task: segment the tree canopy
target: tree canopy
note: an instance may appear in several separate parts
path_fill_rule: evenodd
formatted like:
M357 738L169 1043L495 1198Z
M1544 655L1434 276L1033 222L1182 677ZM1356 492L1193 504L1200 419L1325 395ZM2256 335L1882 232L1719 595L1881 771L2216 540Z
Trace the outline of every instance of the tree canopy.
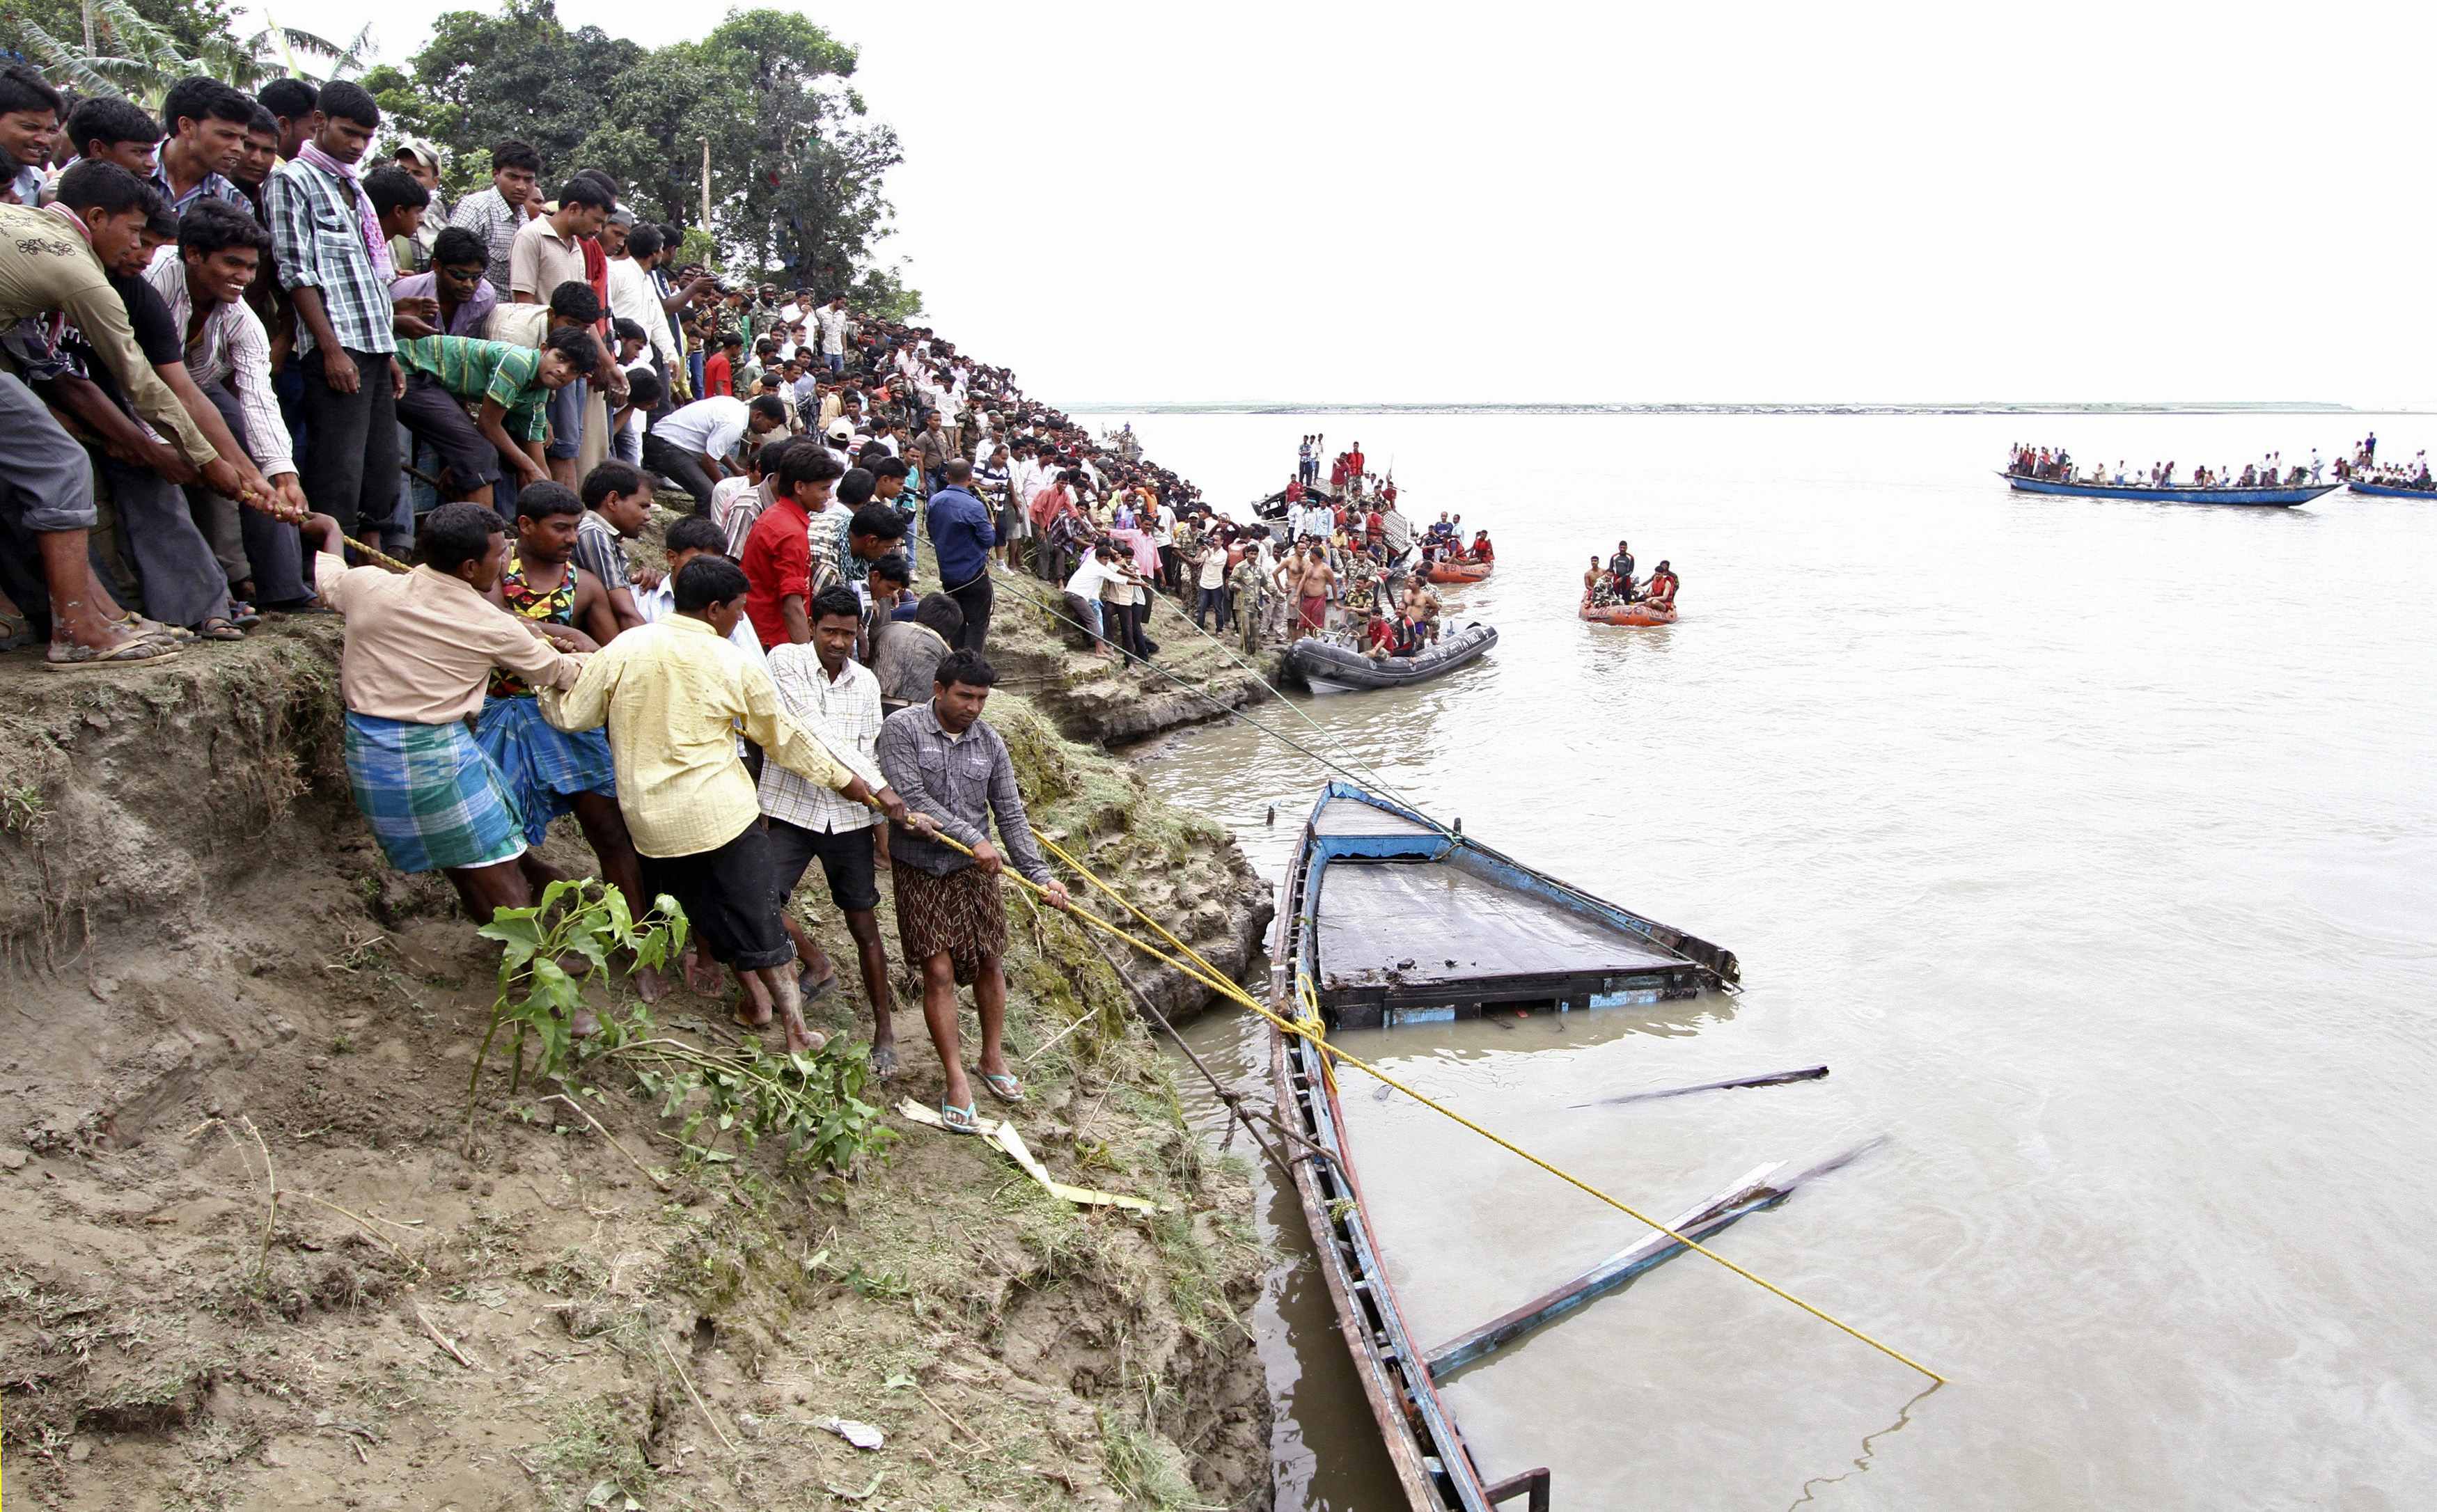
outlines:
M506 0L498 12L448 11L406 68L377 68L363 80L400 125L448 149L450 186L462 192L485 181L491 144L512 138L532 144L543 157L546 193L577 167L598 167L615 177L639 213L683 229L702 223L704 147L709 147L710 233L729 257L777 280L846 292L873 304L912 312L920 301L870 258L889 213L882 180L903 156L894 131L867 118L866 104L850 85L857 51L800 16L767 9L733 12L705 38L648 50L590 26L565 28L552 0Z
M403 64L382 64L360 76L382 107L389 134L426 137L445 149L447 187L460 195L486 184L491 145L513 137L539 150L546 196L579 167L599 167L620 181L623 201L661 224L708 230L726 259L770 280L849 294L859 305L902 318L920 312L920 295L872 260L890 211L882 182L903 155L894 130L871 120L852 82L858 51L801 16L773 9L732 11L706 38L649 49L589 26L568 29L551 0L502 0L495 11L452 10L438 17L427 44ZM177 77L202 71L251 90L280 74L351 76L370 36L341 43L276 24L242 37L234 29L234 0L6 0L0 40L20 47L61 86L126 94L151 104ZM705 144L709 147L710 220L703 214Z

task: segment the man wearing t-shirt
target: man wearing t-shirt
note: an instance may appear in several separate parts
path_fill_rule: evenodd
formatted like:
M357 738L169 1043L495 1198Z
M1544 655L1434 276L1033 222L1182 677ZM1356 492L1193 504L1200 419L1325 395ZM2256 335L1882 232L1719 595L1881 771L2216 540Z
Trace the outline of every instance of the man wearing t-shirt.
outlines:
M564 281L588 282L583 240L598 235L610 210L612 196L596 180L579 175L563 185L554 211L524 222L515 232L510 250L509 273L511 298L516 303L543 304Z
M749 403L728 395L702 399L660 418L645 434L642 444L643 465L672 479L693 495L696 513L709 513L714 482L737 470L730 464L738 445L749 436L756 441L784 426L785 406L775 396L763 395Z
M810 535L812 516L824 511L842 470L823 447L791 447L780 464L780 487L772 506L757 520L746 540L741 561L748 585L745 610L764 648L811 642L808 606L814 594Z

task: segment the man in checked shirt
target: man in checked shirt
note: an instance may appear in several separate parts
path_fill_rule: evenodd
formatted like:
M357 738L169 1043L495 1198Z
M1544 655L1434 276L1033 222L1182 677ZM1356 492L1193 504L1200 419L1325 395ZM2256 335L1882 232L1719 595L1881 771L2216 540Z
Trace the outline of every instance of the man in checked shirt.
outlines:
M805 936L787 904L813 860L819 860L833 903L842 912L855 947L874 1022L869 1058L873 1079L886 1079L898 1069L888 965L875 911L879 900L875 862L876 813L870 808L774 764L765 762L760 781L760 805L766 823L782 913L806 968L806 1000L821 995L835 980L835 969ZM852 590L835 584L816 593L810 608L812 642L805 645L783 644L765 652L781 708L818 737L834 757L876 791L887 786L877 765L875 743L883 719L878 679L853 656L861 626L862 604Z

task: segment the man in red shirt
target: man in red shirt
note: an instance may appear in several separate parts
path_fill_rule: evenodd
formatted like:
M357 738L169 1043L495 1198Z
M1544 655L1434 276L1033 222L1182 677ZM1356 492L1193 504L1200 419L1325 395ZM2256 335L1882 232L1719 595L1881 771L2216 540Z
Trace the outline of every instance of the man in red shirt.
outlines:
M1362 479L1365 459L1360 447L1360 443L1358 440L1353 445L1347 457L1347 471L1349 482L1359 487Z
M733 396L732 374L736 356L742 348L742 336L732 333L723 339L720 351L707 359L705 366L704 397Z
M1494 550L1486 531L1477 531L1470 554L1473 561L1483 563L1494 563Z
M1347 459L1342 453L1332 461L1331 477L1331 487L1333 492L1342 494L1346 485L1347 474Z
M1300 505L1306 496L1304 484L1299 477L1288 484L1285 495L1285 502L1290 506Z
M809 536L812 516L824 511L843 469L824 446L790 446L780 465L776 499L756 522L746 539L740 561L747 580L746 612L764 649L811 643L808 605L814 594Z
M1364 518L1364 530L1367 547L1375 557L1380 553L1384 532L1384 518L1381 510L1375 506L1368 511Z

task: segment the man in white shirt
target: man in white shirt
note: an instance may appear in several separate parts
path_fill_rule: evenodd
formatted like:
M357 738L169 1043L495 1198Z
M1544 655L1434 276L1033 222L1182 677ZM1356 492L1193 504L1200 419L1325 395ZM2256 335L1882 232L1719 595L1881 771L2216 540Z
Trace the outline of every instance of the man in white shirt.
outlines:
M676 482L693 496L696 513L710 512L714 483L736 470L730 464L739 444L749 437L756 441L784 427L787 410L780 399L766 394L748 403L731 396L721 395L696 401L664 416L648 429L642 441L642 464Z
M1116 653L1103 622L1101 597L1103 589L1122 576L1112 564L1113 547L1103 545L1087 553L1064 584L1064 611L1068 617L1087 627L1095 638L1094 655L1112 657Z
M707 518L695 515L676 519L668 526L663 539L668 562L664 575L654 587L630 586L635 605L644 623L653 623L674 616L674 581L683 565L699 555L725 555L725 540L719 528ZM741 616L728 639L753 666L767 670L765 653L747 617Z
M242 297L270 257L270 236L249 215L223 201L204 199L196 201L182 221L178 246L154 261L145 276L167 307L184 345L185 372L267 480L274 501L300 518L307 513L289 434L274 394L267 332ZM288 604L306 598L298 528L261 512L240 510L234 501L197 486L188 496L237 600Z
M791 898L812 860L819 860L832 900L841 912L855 944L866 992L874 1018L869 1063L874 1079L885 1079L898 1069L887 960L877 920L875 813L867 807L815 786L773 764L765 764L760 791L786 926L798 937L799 959L809 944L783 900ZM822 740L837 760L868 784L881 777L874 750L883 717L878 679L853 654L862 625L862 603L851 589L836 585L817 593L808 610L813 637L810 644L776 646L766 657L781 707ZM807 997L818 994L834 976L806 987Z
M818 331L821 356L833 373L843 373L848 320L846 296L842 293L815 312L815 322Z
M639 225L630 230L626 242L607 258L606 270L610 310L613 318L633 321L645 331L654 363L662 380L663 393L673 393L669 374L685 371L670 329L670 322L650 273L663 250L657 227Z

